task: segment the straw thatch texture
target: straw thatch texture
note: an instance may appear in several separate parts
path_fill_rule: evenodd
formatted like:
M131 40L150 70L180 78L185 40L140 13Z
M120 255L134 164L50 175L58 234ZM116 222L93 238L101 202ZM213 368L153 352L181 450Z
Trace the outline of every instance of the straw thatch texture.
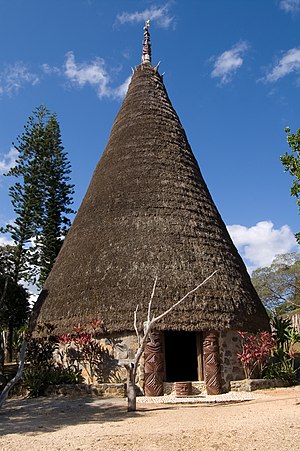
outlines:
M133 312L137 304L141 304L140 319L144 321L154 279L158 274L158 283L152 309L155 314L162 312L216 269L218 273L210 282L158 324L159 328L191 331L207 329L241 329L253 331L268 328L268 317L252 285L244 265L233 244L209 193L178 117L171 104L160 76L150 64L143 64L136 68L126 97L114 123L107 146L97 166L84 199L55 264L45 284L48 294L40 315L40 322L49 321L55 324L57 333L71 331L74 324L85 324L94 319L103 319L108 330L116 332L133 330Z

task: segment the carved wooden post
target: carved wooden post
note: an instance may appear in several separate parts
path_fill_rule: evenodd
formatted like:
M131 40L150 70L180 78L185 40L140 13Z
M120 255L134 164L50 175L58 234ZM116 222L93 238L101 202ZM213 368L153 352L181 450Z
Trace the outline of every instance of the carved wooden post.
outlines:
M203 334L203 345L204 367L204 373L206 386L206 390L208 395L212 395L221 394L221 390L222 386L221 381L220 367L219 344L218 340L219 336L218 332L214 331L204 331Z
M145 391L145 396L162 396L163 394L164 365L164 360L162 336L162 332L156 331L152 331L150 335L144 351L144 369Z

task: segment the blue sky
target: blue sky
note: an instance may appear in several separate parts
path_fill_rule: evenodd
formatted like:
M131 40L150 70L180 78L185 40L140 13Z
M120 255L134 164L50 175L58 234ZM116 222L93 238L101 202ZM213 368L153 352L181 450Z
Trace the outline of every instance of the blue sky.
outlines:
M13 182L1 175L12 165L16 155L12 143L22 131L28 117L37 106L44 104L58 116L64 146L72 166L72 177L76 188L75 209L79 207L95 167L105 147L113 121L119 109L134 66L140 63L144 20L151 19L152 61L154 65L161 61L160 69L169 95L185 129L192 148L216 204L249 269L270 264L276 254L297 250L293 234L300 230L295 199L290 197L291 177L283 171L279 156L288 150L284 128L289 125L293 132L300 128L300 0L191 0L187 1L71 0L0 0L0 197L1 201L0 220L1 225L14 219L7 188ZM8 239L1 236L0 243Z

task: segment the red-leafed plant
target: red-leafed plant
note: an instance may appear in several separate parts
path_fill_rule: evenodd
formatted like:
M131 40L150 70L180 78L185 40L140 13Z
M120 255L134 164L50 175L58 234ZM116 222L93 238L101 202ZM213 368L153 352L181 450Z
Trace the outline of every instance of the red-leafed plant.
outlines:
M99 340L105 331L103 322L99 320L93 320L90 324L91 332L86 332L84 327L80 324L73 326L74 334L64 334L59 337L59 340L62 347L60 354L62 360L73 366L83 367L87 375L89 383L94 383L95 379L102 382L108 379L111 374L117 370L118 366L117 361L111 354L112 347L111 343L107 344L108 340L103 341Z
M258 377L262 377L263 371L267 364L276 345L276 341L269 332L264 331L254 335L247 332L239 332L241 339L242 351L236 355L243 366L246 378L250 378L254 375Z

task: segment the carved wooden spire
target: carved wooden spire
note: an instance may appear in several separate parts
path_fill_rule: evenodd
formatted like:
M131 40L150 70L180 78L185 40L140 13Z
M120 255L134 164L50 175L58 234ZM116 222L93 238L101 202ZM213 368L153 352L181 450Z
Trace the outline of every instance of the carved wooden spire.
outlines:
M144 37L143 41L142 60L142 64L146 63L150 63L151 65L151 46L150 35L148 29L151 21L147 20L144 27Z

